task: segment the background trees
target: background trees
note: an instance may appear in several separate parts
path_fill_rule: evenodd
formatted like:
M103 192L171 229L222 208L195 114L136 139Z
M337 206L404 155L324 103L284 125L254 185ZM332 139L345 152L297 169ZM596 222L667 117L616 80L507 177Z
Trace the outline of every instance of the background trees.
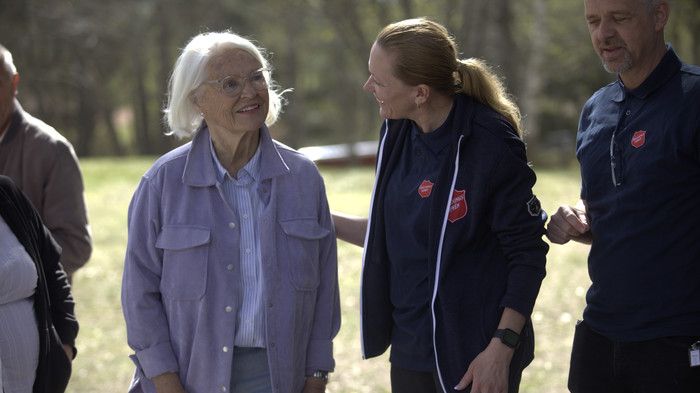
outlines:
M274 76L282 87L293 87L286 112L272 133L295 148L312 144L349 142L375 138L379 123L376 105L360 88L367 76L366 63L370 45L381 26L406 17L428 16L446 25L456 37L464 57L483 57L497 70L521 106L528 131L526 136L531 153L544 163L561 149L571 158L578 113L583 102L594 90L613 79L601 67L591 48L584 20L582 1L537 0L351 0L259 0L252 2L229 0L68 0L64 1L0 0L0 42L12 51L21 74L20 99L28 110L55 126L73 142L79 155L158 154L180 142L163 134L161 115L169 73L179 50L191 36L204 31L229 29L253 38L268 49L276 70ZM700 0L675 0L667 38L686 62L697 63L700 56Z

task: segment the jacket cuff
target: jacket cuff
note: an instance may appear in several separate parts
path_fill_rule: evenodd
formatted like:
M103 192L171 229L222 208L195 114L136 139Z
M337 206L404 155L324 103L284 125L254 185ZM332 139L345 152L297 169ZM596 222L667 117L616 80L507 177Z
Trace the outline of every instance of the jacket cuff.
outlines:
M136 352L136 356L145 376L150 379L156 376L169 372L177 373L179 370L178 364L169 341L168 342L160 343L143 350Z
M332 372L335 366L335 362L333 356L333 344L331 339L323 339L317 340L311 339L308 345L307 354L305 374L308 376L319 370L323 371Z

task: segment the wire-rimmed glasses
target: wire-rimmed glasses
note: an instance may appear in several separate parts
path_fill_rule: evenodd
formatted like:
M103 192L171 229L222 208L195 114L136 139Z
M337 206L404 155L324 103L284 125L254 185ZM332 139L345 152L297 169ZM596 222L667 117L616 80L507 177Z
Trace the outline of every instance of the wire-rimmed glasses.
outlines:
M261 68L250 73L249 75L242 78L230 75L220 79L204 81L202 84L215 84L221 92L226 95L233 98L238 97L242 92L245 86L246 82L250 82L251 86L257 91L268 89L268 84L266 76L266 73L269 73L269 69L265 68Z

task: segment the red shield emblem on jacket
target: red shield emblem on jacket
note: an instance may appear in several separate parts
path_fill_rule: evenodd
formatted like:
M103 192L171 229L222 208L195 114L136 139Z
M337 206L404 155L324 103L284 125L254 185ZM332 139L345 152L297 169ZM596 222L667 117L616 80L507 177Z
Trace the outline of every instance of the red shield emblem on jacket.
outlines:
M467 213L468 209L466 198L464 190L454 190L451 202L448 216L448 220L453 223L465 217Z
M426 179L419 185L418 190L418 194L419 194L421 198L426 198L430 196L434 185L435 184Z
M645 144L645 137L646 131L640 130L641 131L636 131L633 135L631 141L631 145L636 148L639 148Z

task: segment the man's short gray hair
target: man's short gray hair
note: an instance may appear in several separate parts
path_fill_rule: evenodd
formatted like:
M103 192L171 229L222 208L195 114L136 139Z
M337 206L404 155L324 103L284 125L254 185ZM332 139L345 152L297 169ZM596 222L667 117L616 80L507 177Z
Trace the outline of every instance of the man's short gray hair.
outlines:
M16 66L14 64L12 55L10 51L2 45L0 43L0 60L2 61L2 65L7 72L9 76L14 76L17 72Z
M203 118L194 101L194 92L205 80L207 63L211 57L223 48L231 48L244 50L253 56L266 69L270 69L269 63L263 54L265 50L258 47L249 40L229 31L222 32L212 32L200 34L191 39L176 61L169 83L168 100L164 113L164 119L169 128L168 134L174 134L180 138L191 137L201 125ZM268 82L269 98L269 110L265 122L268 126L274 123L281 112L284 101L282 95L285 91L280 92L271 77L270 72L266 71L266 78Z
M650 10L654 8L663 2L669 3L671 1L669 0L643 0L643 1L645 4Z

